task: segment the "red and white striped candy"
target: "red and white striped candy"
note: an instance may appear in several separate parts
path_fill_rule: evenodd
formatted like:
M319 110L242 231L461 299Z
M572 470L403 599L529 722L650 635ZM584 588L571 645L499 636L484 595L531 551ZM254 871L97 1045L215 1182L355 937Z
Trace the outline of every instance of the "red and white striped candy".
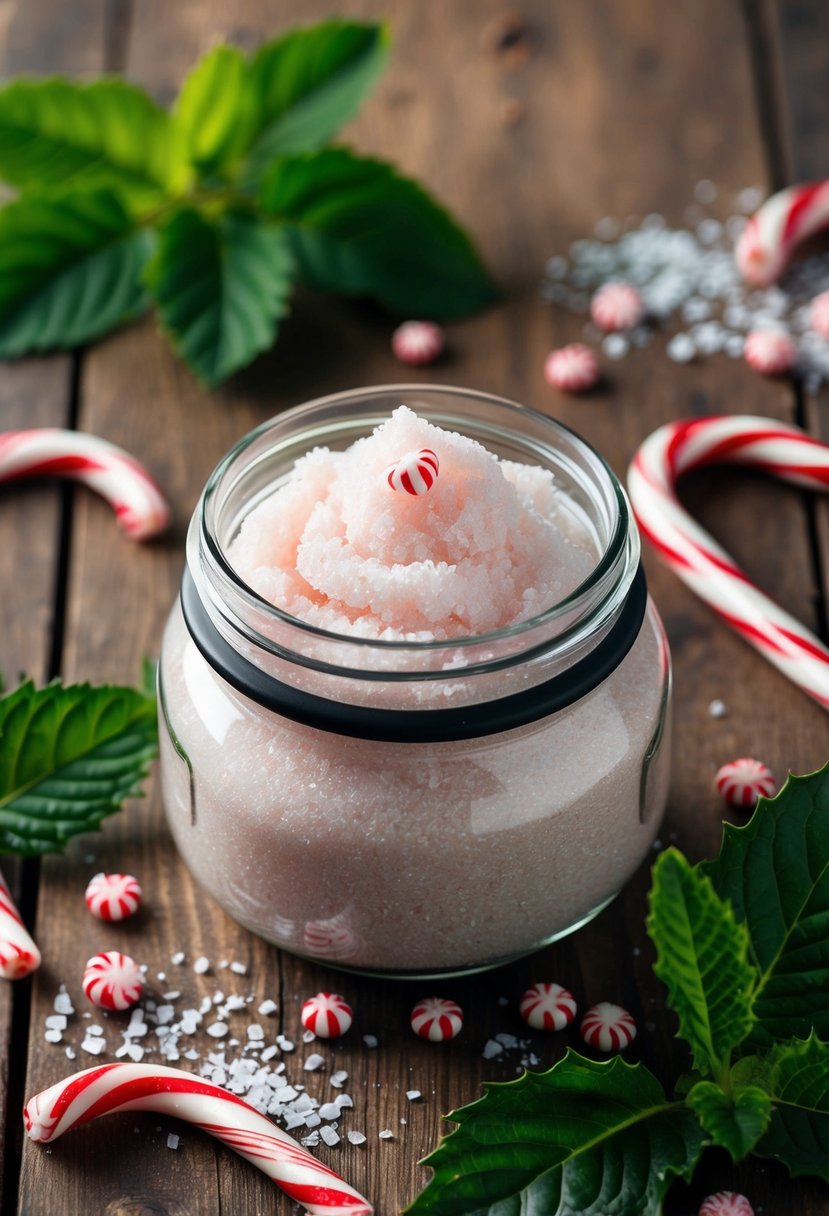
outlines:
M818 295L812 300L809 311L809 320L812 330L824 338L829 340L829 290Z
M353 1022L353 1010L340 994L321 992L302 1003L301 1020L304 1027L320 1038L336 1038L347 1032Z
M444 346L444 336L439 326L431 322L413 320L402 323L392 334L392 349L396 358L402 362L411 365L425 365L433 362L442 353Z
M411 1029L421 1038L434 1042L447 1041L457 1036L463 1026L463 1012L457 1004L449 999L433 997L422 999L413 1007L410 1017Z
M353 959L359 951L360 941L350 924L347 915L339 914L331 918L305 922L303 930L303 949L313 956L330 960L348 961Z
M144 540L163 532L170 523L170 510L158 487L144 468L121 448L95 436L54 427L0 432L0 482L42 476L62 476L84 483L104 497L114 508L119 526L132 540Z
M639 527L665 561L684 582L784 674L829 709L829 649L795 619L754 586L733 559L693 520L678 500L674 487L682 473L709 464L729 462L770 472L799 487L818 490L829 488L829 447L791 426L759 417L722 416L669 423L652 433L637 451L628 473L628 489Z
M764 287L775 281L788 263L795 248L806 239L829 224L829 180L788 187L771 196L748 222L737 243L735 253L737 268L744 279L753 286Z
M24 1108L25 1129L32 1140L44 1144L55 1140L69 1130L104 1115L126 1111L149 1111L181 1119L208 1133L253 1164L281 1188L311 1216L371 1216L372 1206L336 1173L311 1155L288 1135L238 1097L205 1080L182 1070L158 1065L110 1063L76 1073L31 1098Z
M39 967L41 962L41 956L38 948L26 929L3 876L0 873L0 978L12 980L23 978Z
M394 490L416 496L422 496L428 492L438 477L439 469L438 457L431 449L423 448L416 452L407 453L387 469L386 476L389 486Z
M739 758L720 767L716 774L715 781L718 791L730 806L743 809L751 809L756 805L759 797L771 798L777 793L778 784L770 769L760 761L750 758Z
M698 1216L754 1216L754 1210L750 1202L743 1194L727 1191L710 1195L704 1199L699 1209Z
M764 375L782 375L793 368L796 358L796 347L790 336L782 330L774 329L758 329L750 332L745 339L744 350L745 361L754 370Z
M107 922L120 921L134 915L139 908L142 895L142 887L132 875L99 873L91 879L86 889L85 898L88 909L97 918Z
M604 1052L613 1052L621 1050L628 1046L636 1036L637 1030L634 1020L630 1014L620 1006L607 1002L602 1002L589 1009L582 1020L580 1029L582 1037L589 1046Z
M544 366L544 377L552 387L562 391L577 393L587 391L596 385L599 379L600 371L598 361L593 351L582 343L573 343L553 351L547 356Z
M83 990L88 999L98 1007L114 1011L122 1011L132 1006L140 999L144 985L143 975L139 966L132 958L117 951L107 951L94 956L86 964L83 979Z
M519 1008L523 1020L534 1029L549 1031L561 1030L574 1020L577 1009L576 1001L570 992L557 983L541 982L535 984L522 995Z
M605 331L612 332L628 329L638 324L644 316L644 303L638 290L629 283L619 281L605 284L593 296L590 307L591 316L596 325Z

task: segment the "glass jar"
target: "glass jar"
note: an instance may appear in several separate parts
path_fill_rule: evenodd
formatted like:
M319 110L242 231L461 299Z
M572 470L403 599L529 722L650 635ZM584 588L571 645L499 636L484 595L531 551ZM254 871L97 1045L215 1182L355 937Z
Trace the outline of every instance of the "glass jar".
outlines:
M348 969L391 976L434 976L483 970L537 949L585 923L613 898L647 854L660 822L667 795L670 668L664 631L645 590L637 533L623 490L607 465L580 437L548 417L492 396L443 387L391 386L347 392L290 410L244 437L219 464L207 483L189 529L182 593L167 623L160 664L161 782L167 817L178 848L197 881L240 923L282 948ZM591 572L572 594L531 619L483 636L440 641L392 642L332 634L285 614L244 584L226 555L244 517L288 476L298 458L317 445L340 450L373 431L401 401L438 426L471 436L503 459L542 466L553 472L560 504L596 557Z

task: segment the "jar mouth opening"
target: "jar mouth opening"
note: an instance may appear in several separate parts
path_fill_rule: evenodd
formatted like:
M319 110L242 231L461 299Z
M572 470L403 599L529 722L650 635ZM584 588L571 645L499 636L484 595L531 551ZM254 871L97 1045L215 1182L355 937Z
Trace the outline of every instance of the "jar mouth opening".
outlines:
M585 625L582 609L593 608L604 583L622 596L626 590L612 574L623 564L625 585L633 578L638 562L638 535L632 530L630 509L621 483L601 455L575 431L547 414L491 394L436 384L403 383L351 390L322 397L285 411L247 433L222 458L209 477L194 517L191 536L215 573L236 598L263 621L271 621L318 642L342 647L357 646L366 653L429 655L512 642L563 623L558 642ZM538 613L502 628L481 633L426 640L371 638L354 633L328 630L290 614L260 595L243 580L227 556L226 547L236 533L233 527L222 537L224 501L244 482L246 469L239 464L260 465L269 449L268 438L288 444L301 440L296 456L337 435L353 440L386 420L391 410L390 399L408 404L429 421L469 435L496 450L506 442L526 462L550 467L551 457L572 476L576 484L600 492L607 527L603 545L587 576L567 595ZM486 421L463 413L464 402L476 404L494 416ZM379 413L366 408L388 403ZM349 407L361 406L359 417Z

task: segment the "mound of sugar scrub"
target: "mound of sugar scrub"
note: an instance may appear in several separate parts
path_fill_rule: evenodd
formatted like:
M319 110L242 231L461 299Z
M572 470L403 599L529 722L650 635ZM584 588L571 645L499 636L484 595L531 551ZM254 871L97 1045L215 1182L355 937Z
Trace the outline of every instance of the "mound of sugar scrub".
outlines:
M342 452L317 447L297 462L291 476L249 514L229 550L230 561L244 581L262 597L292 616L329 631L384 640L445 640L499 630L537 615L574 591L597 561L589 539L547 469L500 460L476 441L432 425L401 405L383 425ZM389 485L388 469L408 453L431 449L439 460L439 474L425 494L396 493Z

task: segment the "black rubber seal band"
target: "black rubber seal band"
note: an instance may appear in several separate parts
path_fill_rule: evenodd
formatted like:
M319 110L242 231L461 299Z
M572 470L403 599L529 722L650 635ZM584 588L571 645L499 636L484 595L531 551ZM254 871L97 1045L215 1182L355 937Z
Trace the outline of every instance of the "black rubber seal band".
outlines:
M297 689L265 673L237 652L219 633L201 601L189 570L185 570L180 594L185 624L195 644L212 669L244 696L273 712L309 726L345 736L397 743L447 742L496 734L536 721L575 703L601 684L622 662L639 635L647 606L647 590L644 572L640 563L620 615L608 633L589 654L562 673L527 690L472 706L421 710L391 710L346 704Z

